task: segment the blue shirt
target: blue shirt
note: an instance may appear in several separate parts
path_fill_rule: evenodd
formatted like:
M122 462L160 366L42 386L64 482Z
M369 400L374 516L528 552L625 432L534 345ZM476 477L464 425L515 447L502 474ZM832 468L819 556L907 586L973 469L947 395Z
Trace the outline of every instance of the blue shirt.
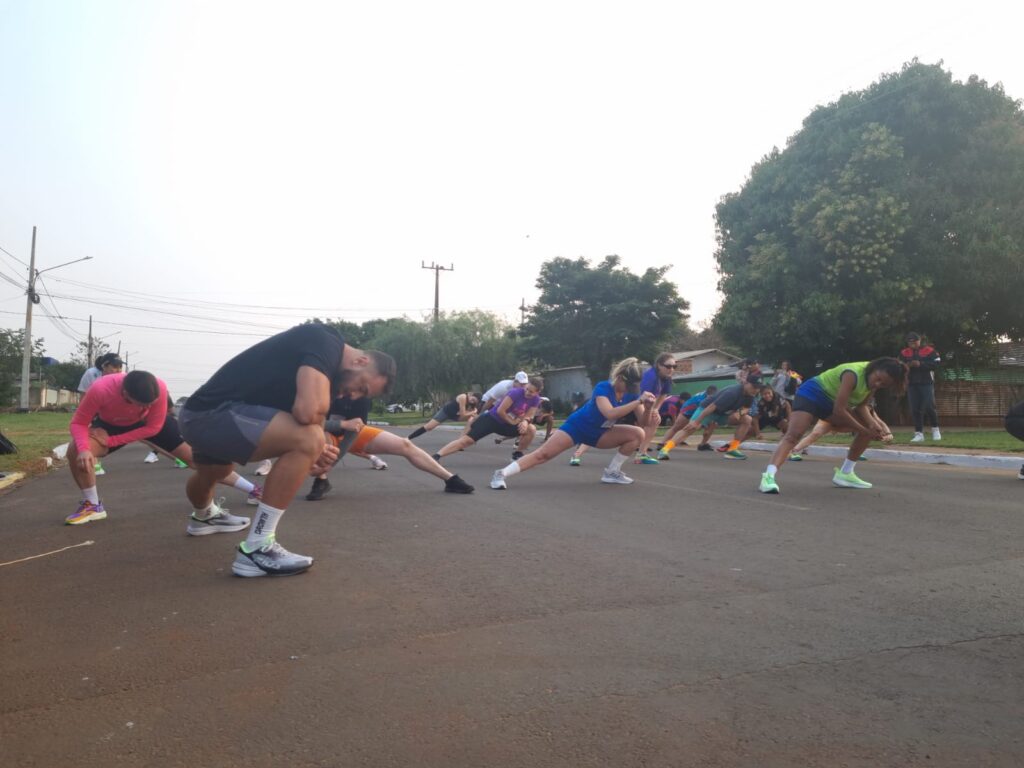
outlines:
M642 376L640 387L640 392L650 392L654 394L658 397L671 394L672 385L672 381L671 377L659 378L657 374L657 367L651 367Z
M608 381L602 381L596 385L589 401L579 409L570 415L565 423L581 427L588 432L612 426L597 406L596 399L602 396L608 398L612 406L616 407L639 399L639 394L634 392L626 392L621 399L617 399L613 384Z

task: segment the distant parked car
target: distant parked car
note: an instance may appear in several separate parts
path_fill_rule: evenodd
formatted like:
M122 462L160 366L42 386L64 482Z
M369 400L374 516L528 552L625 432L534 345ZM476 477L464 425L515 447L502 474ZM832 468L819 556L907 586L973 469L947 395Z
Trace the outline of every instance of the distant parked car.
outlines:
M406 407L400 403L393 403L386 406L385 409L388 413L402 413L406 411Z

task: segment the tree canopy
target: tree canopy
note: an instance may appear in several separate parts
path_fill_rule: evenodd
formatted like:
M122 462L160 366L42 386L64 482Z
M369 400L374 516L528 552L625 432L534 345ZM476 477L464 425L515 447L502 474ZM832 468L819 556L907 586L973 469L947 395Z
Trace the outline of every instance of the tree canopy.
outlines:
M958 83L940 66L913 62L866 88L813 111L781 152L776 149L755 166L741 191L725 196L716 209L720 287L726 298L714 322L727 338L765 359L788 357L805 365L892 354L906 330L920 330L941 348L965 361L981 356L998 338L1024 336L1024 129L1020 104L977 77Z
M638 276L621 266L619 256L610 255L592 268L586 259L555 258L543 264L536 284L542 294L532 307L521 331L523 352L543 363L555 366L584 365L593 381L604 380L613 362L632 355L650 361L662 351L687 319L688 303L678 295L675 285L663 277L669 267L651 268Z

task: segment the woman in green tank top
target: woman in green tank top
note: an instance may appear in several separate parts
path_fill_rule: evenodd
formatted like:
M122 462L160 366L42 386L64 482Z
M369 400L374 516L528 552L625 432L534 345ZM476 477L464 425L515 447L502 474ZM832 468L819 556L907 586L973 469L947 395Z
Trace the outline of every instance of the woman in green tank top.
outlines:
M853 432L854 438L842 468L836 468L832 483L841 487L866 489L873 486L857 477L854 470L856 462L872 440L884 440L888 432L887 426L871 413L869 401L877 390L893 388L902 390L907 380L907 367L895 358L886 357L867 362L846 363L832 368L805 382L797 391L787 432L780 441L770 463L762 477L759 489L762 493L780 493L775 477L780 464L786 460L805 433L819 419L827 420L834 428Z

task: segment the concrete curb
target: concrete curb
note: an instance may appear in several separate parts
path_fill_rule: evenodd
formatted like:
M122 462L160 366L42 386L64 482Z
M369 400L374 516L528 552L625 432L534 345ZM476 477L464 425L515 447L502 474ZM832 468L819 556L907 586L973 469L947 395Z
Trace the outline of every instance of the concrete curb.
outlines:
M1024 456L955 454L949 453L932 453L921 451L912 451L896 449L867 449L863 455L870 460L923 464L943 464L962 467L987 469L1016 470L1024 463ZM826 457L842 460L846 456L847 448L842 446L820 446L814 445L807 450L807 455ZM774 452L777 443L753 442L744 442L741 447L745 450L754 451ZM723 441L712 441L717 447Z
M1011 470L1018 470L1024 463L1024 456L1000 455L980 455L926 452L895 449L880 449L874 448L865 450L864 456L873 461L880 461L921 464L942 464L969 468ZM823 446L815 445L808 448L807 455L833 458L841 460L846 456L847 448L843 446ZM742 443L741 448L746 451L773 452L778 444L767 442L751 441ZM434 430L461 431L465 425L449 425L441 424ZM715 448L723 445L726 441L711 441Z
M0 480L0 491L7 488L25 478L25 473L19 472L12 472L10 473L6 473Z

